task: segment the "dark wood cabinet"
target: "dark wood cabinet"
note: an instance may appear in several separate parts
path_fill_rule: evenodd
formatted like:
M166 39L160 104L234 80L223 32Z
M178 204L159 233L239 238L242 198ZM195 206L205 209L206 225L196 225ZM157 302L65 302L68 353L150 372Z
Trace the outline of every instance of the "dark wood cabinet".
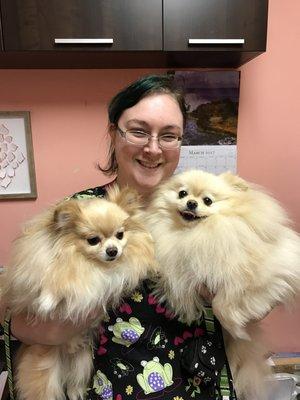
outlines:
M164 0L163 5L164 35L164 51L252 51L265 51L266 45L267 23L267 1L260 0Z
M0 52L2 52L4 48L3 43L2 28L2 21L0 17Z
M88 50L117 51L162 50L162 5L161 0L24 0L1 0L1 4L5 49L7 51L38 50ZM63 38L64 43L56 43L58 38L60 42ZM95 42L96 40L104 42L101 44ZM83 38L86 43L81 43Z
M0 0L2 17L3 51L0 55L0 68L141 68L166 67L170 68L185 67L237 67L262 53L266 48L268 0L80 0ZM242 42L231 44L230 40L239 40ZM102 39L103 43L90 43ZM63 39L66 43L57 43Z

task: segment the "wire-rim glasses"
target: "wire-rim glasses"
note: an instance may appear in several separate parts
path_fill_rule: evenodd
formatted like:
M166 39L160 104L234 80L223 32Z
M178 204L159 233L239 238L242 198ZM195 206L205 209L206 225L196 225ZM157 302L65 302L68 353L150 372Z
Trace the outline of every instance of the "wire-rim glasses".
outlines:
M169 133L163 134L157 137L150 134L141 130L135 129L130 129L123 131L118 125L116 128L120 134L128 143L141 147L146 146L150 142L151 138L158 141L159 146L164 149L171 150L181 147L182 137L177 135L173 133Z

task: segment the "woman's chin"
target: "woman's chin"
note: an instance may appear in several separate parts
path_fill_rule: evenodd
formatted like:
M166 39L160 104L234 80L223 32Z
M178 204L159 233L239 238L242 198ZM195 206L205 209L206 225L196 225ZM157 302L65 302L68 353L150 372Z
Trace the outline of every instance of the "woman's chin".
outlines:
M147 172L135 174L135 180L137 184L142 191L149 191L153 190L160 184L164 177L162 171L157 170L159 171L154 171L146 173Z

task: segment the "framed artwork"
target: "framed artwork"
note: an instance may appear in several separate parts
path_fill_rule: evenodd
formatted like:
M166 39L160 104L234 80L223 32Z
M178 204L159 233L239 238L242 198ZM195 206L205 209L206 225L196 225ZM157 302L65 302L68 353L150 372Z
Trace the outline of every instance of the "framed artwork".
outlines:
M0 200L13 199L33 199L37 197L35 172L31 131L30 118L30 113L27 111L0 111Z

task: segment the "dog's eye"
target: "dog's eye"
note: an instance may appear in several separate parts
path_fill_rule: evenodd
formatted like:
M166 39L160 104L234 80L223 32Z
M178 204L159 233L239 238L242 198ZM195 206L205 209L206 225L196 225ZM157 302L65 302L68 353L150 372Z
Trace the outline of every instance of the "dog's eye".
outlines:
M203 201L206 206L210 206L213 202L209 197L205 197L204 196Z
M180 199L186 197L188 195L187 191L183 190L179 191L178 195Z
M124 236L124 232L122 231L120 232L118 232L115 236L117 239L122 240Z
M92 246L98 245L97 244L101 241L99 237L97 236L89 238L88 237L87 242Z

